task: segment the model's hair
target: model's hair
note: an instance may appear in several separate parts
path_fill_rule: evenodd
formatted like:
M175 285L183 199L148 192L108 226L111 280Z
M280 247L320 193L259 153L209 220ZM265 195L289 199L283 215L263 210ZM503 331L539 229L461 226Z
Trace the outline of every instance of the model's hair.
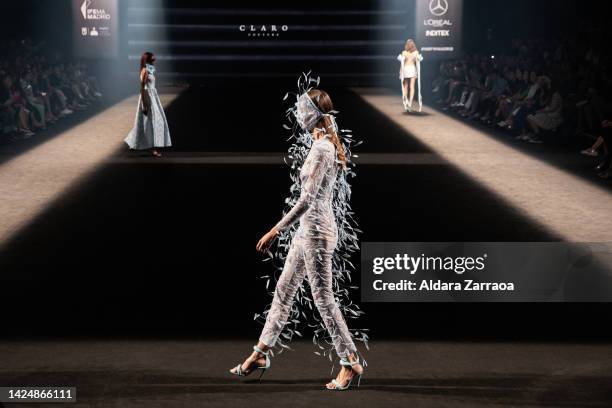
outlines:
M405 47L405 51L410 52L412 52L417 51L417 47L415 41L412 39L408 39L406 42Z
M153 59L154 54L152 52L148 52L148 51L142 54L140 61L140 66L141 70L145 68L146 66L146 64L151 64Z
M330 135L332 143L335 145L338 158L344 168L346 167L347 159L344 147L337 133L332 120L329 115L325 115L316 125L316 128L325 129L326 134ZM330 97L327 92L319 89L313 89L308 92L308 95L322 113L327 114L333 110L333 104Z

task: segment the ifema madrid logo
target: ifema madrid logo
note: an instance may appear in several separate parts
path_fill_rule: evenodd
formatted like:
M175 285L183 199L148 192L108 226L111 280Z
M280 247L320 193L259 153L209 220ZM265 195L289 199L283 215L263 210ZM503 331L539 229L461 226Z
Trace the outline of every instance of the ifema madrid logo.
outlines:
M92 8L90 7L95 0L84 0L81 8L81 12L85 20L110 20L111 16L105 9L101 8L100 9L96 8Z

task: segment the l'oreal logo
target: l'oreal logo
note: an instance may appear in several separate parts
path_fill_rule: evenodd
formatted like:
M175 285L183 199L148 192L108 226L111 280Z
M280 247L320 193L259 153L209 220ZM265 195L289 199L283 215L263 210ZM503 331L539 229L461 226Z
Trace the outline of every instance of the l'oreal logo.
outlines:
M424 26L429 26L437 28L440 28L453 25L452 21L447 19L426 19L428 20L424 20Z

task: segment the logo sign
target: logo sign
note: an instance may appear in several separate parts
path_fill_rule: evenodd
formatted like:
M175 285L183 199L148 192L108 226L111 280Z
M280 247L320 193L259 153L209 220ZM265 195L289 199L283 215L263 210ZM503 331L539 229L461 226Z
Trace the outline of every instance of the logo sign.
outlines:
M111 20L111 15L103 8L90 8L94 0L83 0L80 10L82 15L85 20Z
M416 0L416 39L417 45L425 56L438 55L446 57L452 56L460 51L462 28L462 10L463 4L462 0Z
M440 17L444 15L448 12L449 8L449 5L447 0L431 0L429 5L429 9L432 15L437 16L435 17Z
M71 0L72 4L73 28L73 39L74 55L80 58L116 58L118 55L118 26L119 0Z
M85 19L87 19L87 11L88 7L91 3L92 0L84 0L82 4L80 9L83 17Z
M424 25L433 27L437 28L441 28L449 26L453 26L452 21L445 19L429 19L424 21Z
M428 37L450 37L450 30L427 30L424 34Z
M243 24L238 26L239 31L243 33L247 33L247 36L252 37L279 37L281 33L287 32L289 29L288 25L283 24L279 25L273 24L264 25L258 24Z

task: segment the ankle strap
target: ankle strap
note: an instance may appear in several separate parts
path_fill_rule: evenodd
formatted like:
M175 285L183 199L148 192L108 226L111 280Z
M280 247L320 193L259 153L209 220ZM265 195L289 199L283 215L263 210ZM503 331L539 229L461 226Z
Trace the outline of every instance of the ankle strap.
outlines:
M268 356L269 352L269 351L264 352L264 351L260 349L256 344L254 347L253 345L253 350L256 352L265 356Z
M351 362L345 358L341 358L340 361L340 365L348 367L352 367L355 365L360 364L359 358L358 358L353 362Z

